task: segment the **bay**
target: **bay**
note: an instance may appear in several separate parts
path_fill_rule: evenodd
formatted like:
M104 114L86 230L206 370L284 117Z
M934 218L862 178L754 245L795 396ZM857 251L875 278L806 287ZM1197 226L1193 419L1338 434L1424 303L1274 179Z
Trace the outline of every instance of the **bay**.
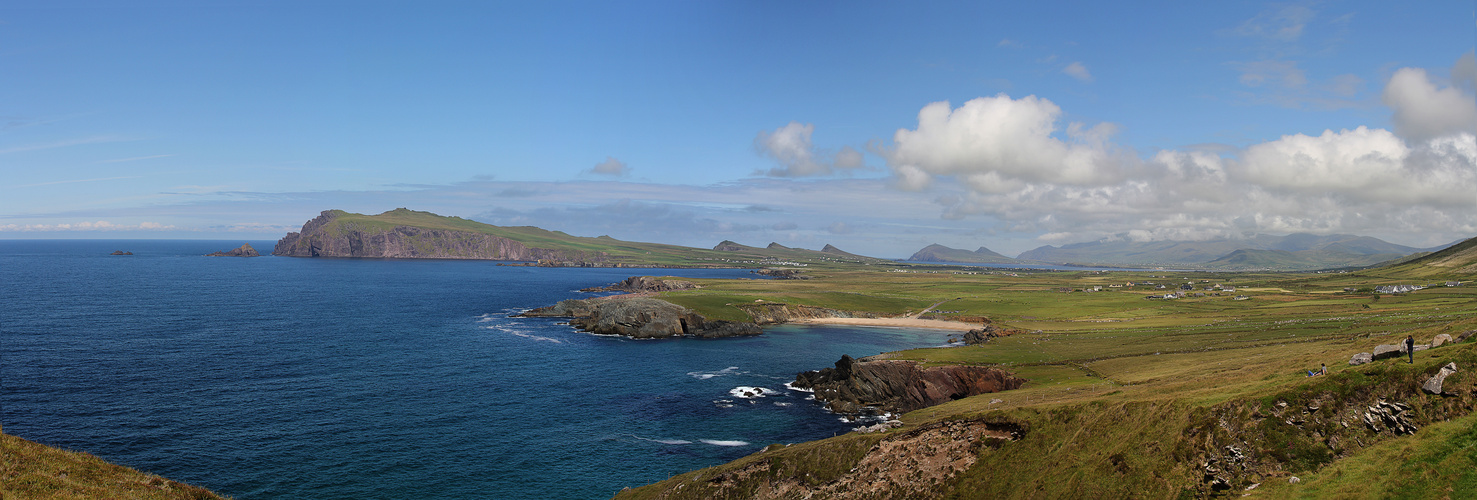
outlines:
M638 275L755 278L745 270L559 269L502 266L486 261L203 257L205 253L233 248L241 242L164 240L0 240L0 380L0 423L6 433L68 449L87 451L110 461L243 498L607 498L618 490L743 457L773 443L795 443L844 433L855 427L826 412L805 393L783 387L797 372L829 366L844 353L854 356L944 343L944 332L888 328L779 326L746 338L637 340L585 334L553 319L508 317L513 312L589 295L576 290ZM766 387L766 397L744 398L733 394L737 387ZM114 250L133 251L131 256L107 255ZM252 242L261 251L273 242Z

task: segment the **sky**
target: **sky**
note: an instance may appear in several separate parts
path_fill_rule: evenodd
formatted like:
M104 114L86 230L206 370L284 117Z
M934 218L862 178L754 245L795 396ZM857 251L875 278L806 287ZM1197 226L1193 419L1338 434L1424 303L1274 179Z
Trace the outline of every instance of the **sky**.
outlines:
M0 4L0 238L96 238L277 239L328 208L373 214L402 207L503 225L532 225L574 234L710 248L722 240L818 249L827 244L867 256L902 258L931 243L1014 255L1041 246L1105 240L1198 240L1296 232L1367 235L1418 248L1477 236L1477 15L1471 2L779 2L549 2L271 1L89 2L17 0Z

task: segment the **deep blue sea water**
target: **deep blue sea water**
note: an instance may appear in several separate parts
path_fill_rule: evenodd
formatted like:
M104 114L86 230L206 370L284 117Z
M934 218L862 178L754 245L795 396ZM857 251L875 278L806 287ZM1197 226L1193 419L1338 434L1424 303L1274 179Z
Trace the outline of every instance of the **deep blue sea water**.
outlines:
M748 455L769 444L805 441L843 433L854 427L825 412L804 393L784 389L796 372L829 366L844 353L854 356L943 343L942 332L882 328L782 326L749 338L633 340L580 333L554 319L510 318L509 313L588 295L576 290L643 274L750 278L743 270L555 269L499 266L488 261L458 261L203 257L205 253L239 247L240 241L0 241L0 423L7 434L78 451L241 498L607 498L616 491ZM737 386L770 388L768 397L744 399L730 394ZM113 250L133 251L133 256L109 256ZM273 242L251 242L262 251Z

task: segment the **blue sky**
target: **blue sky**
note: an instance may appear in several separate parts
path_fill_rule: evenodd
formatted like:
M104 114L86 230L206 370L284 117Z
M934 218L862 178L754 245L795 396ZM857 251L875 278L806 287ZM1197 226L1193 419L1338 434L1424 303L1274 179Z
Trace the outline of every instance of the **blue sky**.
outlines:
M1041 245L1110 239L1197 239L1297 232L1366 234L1417 247L1477 235L1477 64L1472 63L1477 20L1470 2L1239 2L1081 3L576 2L23 2L0 4L0 238L134 238L275 239L328 208L370 213L405 207L506 225L535 225L576 234L709 247L722 240L819 248L827 243L861 254L901 258L930 243L1015 254Z

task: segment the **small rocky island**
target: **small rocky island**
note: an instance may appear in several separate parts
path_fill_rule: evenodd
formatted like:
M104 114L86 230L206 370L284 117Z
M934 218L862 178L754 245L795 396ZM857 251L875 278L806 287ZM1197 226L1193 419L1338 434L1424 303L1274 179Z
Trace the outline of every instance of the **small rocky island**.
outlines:
M133 255L132 251L128 251L126 252L121 250L117 250L113 252L108 255Z
M222 257L259 257L260 253L256 250L248 243L247 243L238 248L227 251L219 251L208 254L205 256Z

